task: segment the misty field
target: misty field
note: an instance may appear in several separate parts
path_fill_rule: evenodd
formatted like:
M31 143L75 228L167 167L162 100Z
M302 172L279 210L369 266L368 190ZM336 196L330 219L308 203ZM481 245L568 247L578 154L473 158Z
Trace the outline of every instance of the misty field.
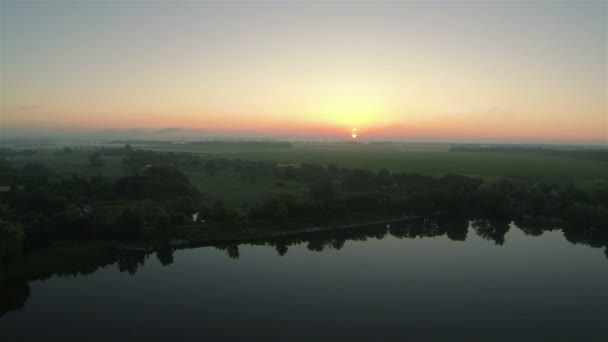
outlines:
M608 163L595 160L550 156L528 153L462 152L451 152L446 144L294 144L292 148L240 148L221 146L196 146L176 144L172 145L149 145L141 148L159 151L188 152L206 154L219 157L238 158L245 160L264 160L287 164L308 163L323 165L334 164L341 167L377 170L385 168L391 171L401 171L431 175L438 175L452 173L474 176L489 177L529 178L552 182L567 182L574 181L586 183L608 180Z
M335 164L340 167L374 170L387 169L391 171L402 171L427 175L439 175L451 173L488 178L525 178L559 183L572 182L585 185L598 184L608 181L608 163L603 161L528 153L462 152L449 151L449 146L445 144L326 144L296 143L291 147L258 147L223 145L205 145L177 144L150 145L144 144L132 146L143 149L166 152L193 153L208 157L235 158L246 160L261 160L287 164L308 163L322 165ZM91 166L87 157L94 148L89 146L77 149L74 153L67 155L53 155L54 149L38 149L38 155L16 157L11 161L17 165L29 162L40 162L55 172L68 174L80 173L92 176L114 177L123 175L128 172L121 163L121 156L104 156L107 166L102 168ZM195 180L205 177L194 175ZM120 145L114 144L105 147L115 147Z

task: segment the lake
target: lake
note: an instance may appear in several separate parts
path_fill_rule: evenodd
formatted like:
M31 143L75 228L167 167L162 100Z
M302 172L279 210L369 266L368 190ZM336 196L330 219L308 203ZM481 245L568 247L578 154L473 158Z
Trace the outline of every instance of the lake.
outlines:
M152 254L136 253L118 256L118 261L101 264L85 275L52 275L46 279L5 283L5 291L0 296L5 303L24 301L0 316L0 336L2 341L41 340L178 340L182 339L235 340L296 340L313 341L360 340L381 341L394 340L563 341L604 341L608 334L605 314L608 308L608 263L604 243L566 234L559 229L549 230L532 227L519 229L515 224L460 221L455 224L424 221L388 227L369 227L352 231L330 232L281 240L160 251Z

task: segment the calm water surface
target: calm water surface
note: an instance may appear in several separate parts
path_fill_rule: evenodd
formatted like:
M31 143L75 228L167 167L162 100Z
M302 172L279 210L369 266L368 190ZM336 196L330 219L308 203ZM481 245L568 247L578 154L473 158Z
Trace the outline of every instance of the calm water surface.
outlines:
M116 265L105 266L88 275L53 277L29 282L30 294L23 308L5 313L0 319L0 341L38 340L176 340L180 339L215 340L376 340L455 340L606 341L608 337L608 260L603 249L571 244L560 231L548 231L539 236L528 236L512 225L502 240L479 234L472 228L461 231L456 241L441 233L431 237L407 237L382 229L344 237L324 236L318 240L269 245L242 245L223 249L205 247L177 250L171 255L146 255L135 274L120 271Z

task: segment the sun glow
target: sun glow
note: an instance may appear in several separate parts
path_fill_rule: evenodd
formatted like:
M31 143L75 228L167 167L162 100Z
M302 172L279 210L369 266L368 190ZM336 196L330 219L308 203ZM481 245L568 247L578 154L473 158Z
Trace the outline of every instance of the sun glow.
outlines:
M367 127L373 124L378 124L378 121L386 121L385 114L389 112L388 104L385 98L377 93L374 89L369 89L365 87L347 83L328 91L324 94L319 96L314 102L313 112L322 120L329 124L344 127Z

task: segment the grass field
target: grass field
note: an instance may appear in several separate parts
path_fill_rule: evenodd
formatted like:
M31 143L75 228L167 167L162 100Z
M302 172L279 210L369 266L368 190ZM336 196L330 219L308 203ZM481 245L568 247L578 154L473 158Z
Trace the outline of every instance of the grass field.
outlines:
M200 145L178 144L152 145L134 145L139 148L167 152L187 152L200 154L207 157L239 158L245 160L266 160L281 163L309 163L323 165L333 163L340 167L369 169L376 170L385 168L392 171L403 171L431 175L438 175L452 173L489 178L526 178L545 182L564 183L572 183L583 189L589 189L608 184L608 163L600 161L551 156L529 153L463 152L450 152L447 144L325 144L297 143L291 148L234 146L226 145ZM239 205L245 202L253 203L257 200L281 193L301 193L305 191L300 184L285 182L279 185L274 178L259 178L252 182L241 179L238 174L224 173L213 175L206 174L195 168L185 168L186 172L194 185L200 189L211 198L223 198L228 204ZM55 173L68 175L78 173L87 176L99 176L113 178L128 174L129 170L121 162L122 157L105 157L106 167L94 167L90 165L88 157L95 147L79 147L73 154L53 155L53 148L39 149L37 155L11 158L11 162L17 167L27 162L38 162L47 166Z
M106 178L116 178L128 174L128 169L123 166L122 161L123 157L103 157L106 163L106 167L95 167L90 164L89 157L93 150L91 149L81 149L70 154L62 155L57 155L53 154L56 150L47 149L49 150L38 150L37 155L25 156L21 156L13 157L9 159L12 165L16 167L20 167L27 163L39 163L49 168L53 173L68 176L75 173L88 177L99 176Z
M374 170L385 168L389 170L435 175L450 173L486 177L504 177L529 178L552 182L568 182L573 181L586 183L600 181L608 181L608 163L600 161L549 156L529 153L461 152L450 152L446 145L428 144L405 145L394 144L294 144L294 148L259 148L253 149L228 147L176 145L142 146L142 148L160 151L189 152L210 154L218 156L248 160L269 160L281 163L310 163L324 165L334 163L340 167L369 169Z
M203 191L203 196L212 199L221 199L227 205L238 208L245 203L254 204L266 200L264 199L275 197L281 194L286 194L300 195L308 191L308 187L306 184L284 181L279 185L274 177L270 178L257 177L255 182L241 179L239 175L231 172L225 172L214 175L209 175L205 173L194 170L185 169L184 171L189 177L192 183L199 189Z

